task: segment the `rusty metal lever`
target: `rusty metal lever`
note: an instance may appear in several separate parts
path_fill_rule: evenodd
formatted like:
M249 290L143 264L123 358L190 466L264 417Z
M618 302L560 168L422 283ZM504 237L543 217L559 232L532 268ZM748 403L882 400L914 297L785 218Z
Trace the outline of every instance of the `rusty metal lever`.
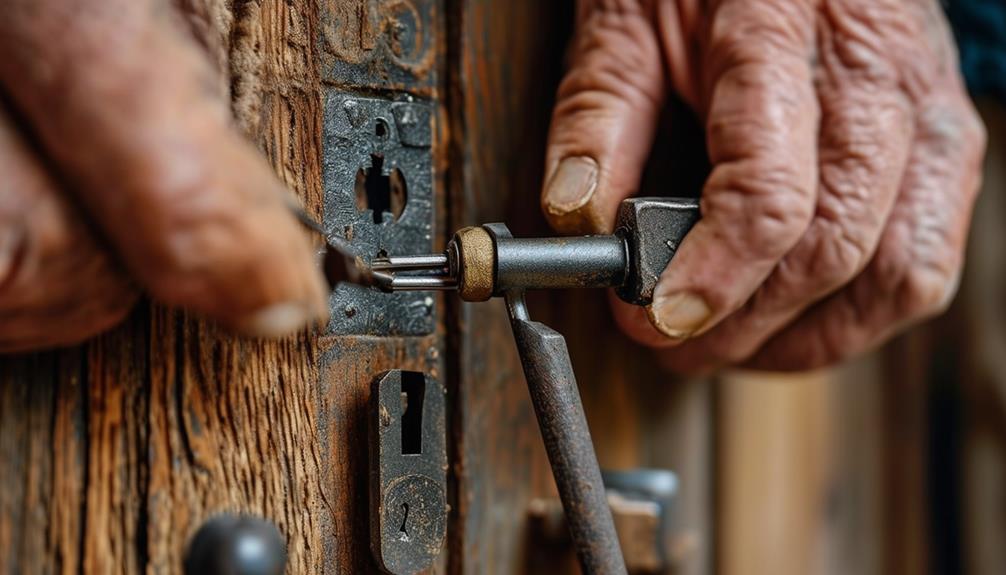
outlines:
M623 575L627 573L610 508L607 501L603 482L564 337L544 324L530 320L522 289L514 288L505 292L504 296L513 332L538 423L569 526L571 537L583 572L587 575ZM485 226L494 239L504 239L511 236L504 224L490 224Z

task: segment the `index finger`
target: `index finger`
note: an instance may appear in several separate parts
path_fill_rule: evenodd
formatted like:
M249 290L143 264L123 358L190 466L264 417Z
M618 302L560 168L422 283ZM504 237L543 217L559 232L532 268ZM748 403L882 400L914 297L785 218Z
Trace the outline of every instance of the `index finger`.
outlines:
M182 30L168 3L154 0L17 0L7 3L4 18L0 20L0 79L38 136L41 143L131 271L157 299L207 314L241 330L264 335L282 335L326 314L325 291L308 238L283 204L286 191L259 155L232 127L227 102L214 87L220 85L207 61Z
M702 217L684 241L657 286L649 312L652 323L667 336L679 340L704 332L744 304L804 233L813 215L817 182L817 135L819 112L811 75L815 20L810 3L761 0L723 0L712 15L707 62L710 95L707 116L708 149L713 169L703 190L701 202Z

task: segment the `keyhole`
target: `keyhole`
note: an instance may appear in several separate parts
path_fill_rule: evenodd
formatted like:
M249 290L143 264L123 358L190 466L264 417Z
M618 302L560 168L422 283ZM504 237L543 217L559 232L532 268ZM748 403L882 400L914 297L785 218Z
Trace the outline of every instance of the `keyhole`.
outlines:
M404 176L398 168L391 169L389 174L385 175L384 156L380 154L371 154L370 166L359 170L356 177L355 185L356 205L358 210L362 211L368 209L372 210L373 222L379 224L384 222L384 216L386 212L392 215L392 221L396 220L401 216L407 201L407 191Z
M401 429L401 454L406 455L422 455L423 407L425 395L425 375L420 372L402 371L401 376L401 400L402 404Z
M409 536L408 531L406 527L408 518L409 511L409 507L408 503L402 503L401 508L404 513L403 519L399 530L399 534L400 540L405 541L409 541Z

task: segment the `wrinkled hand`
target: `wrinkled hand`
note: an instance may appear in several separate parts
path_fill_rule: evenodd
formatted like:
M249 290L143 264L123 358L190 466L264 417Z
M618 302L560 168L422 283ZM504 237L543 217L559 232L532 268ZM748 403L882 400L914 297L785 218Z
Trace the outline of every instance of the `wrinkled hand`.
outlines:
M326 316L324 283L317 271L309 239L286 207L289 196L266 162L235 130L221 79L176 9L166 0L12 0L5 2L0 23L0 231L0 352L74 343L121 321L143 287L159 300L206 314L237 330L259 335L282 335Z
M876 346L898 330L945 309L956 290L985 144L984 130L963 89L949 29L935 0L580 0L571 66L560 88L550 136L543 207L553 226L564 232L609 232L620 201L636 191L668 90L674 90L705 122L711 173L700 196L703 218L687 237L659 281L652 306L645 310L615 302L617 322L634 338L659 348L669 367L690 371L735 364L774 369L802 369L829 364Z

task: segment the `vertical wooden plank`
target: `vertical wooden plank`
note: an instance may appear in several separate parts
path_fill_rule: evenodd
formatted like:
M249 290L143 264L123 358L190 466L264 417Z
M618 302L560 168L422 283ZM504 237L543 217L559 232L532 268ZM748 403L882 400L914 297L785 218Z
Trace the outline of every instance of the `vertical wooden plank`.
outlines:
M319 337L305 333L276 342L240 340L198 319L156 306L144 306L123 326L76 350L18 358L0 358L0 472L15 487L0 491L0 571L16 573L180 573L185 546L205 519L220 512L257 514L273 521L289 541L288 573L362 573L376 571L369 554L366 509L367 439L363 412L373 375L393 367L418 369L443 377L443 322L439 317L433 335L416 338ZM393 23L390 11L404 2L321 0L179 0L190 15L194 32L222 72L221 85L231 89L238 124L266 154L282 180L317 214L321 205L322 66L332 63L325 41L339 42L374 23L373 34L384 34ZM443 22L435 20L426 74L442 65ZM434 82L420 94L436 101L439 90ZM435 195L442 214L445 198L440 184ZM438 142L434 148L442 167L445 152ZM333 14L350 18L332 22Z
M0 360L0 477L4 478L4 487L0 492L0 573L77 573L80 567L80 544L83 520L83 466L86 461L81 368L81 353L76 350L33 355Z
M824 447L828 481L825 492L821 493L824 528L824 541L819 572L837 575L852 573L859 575L884 574L885 535L886 527L884 478L886 453L883 438L883 395L882 358L876 353L834 370L828 380L829 443Z
M797 575L820 572L819 558L823 542L823 529L827 498L827 446L829 442L828 375L820 373L811 375L731 374L721 382L719 412L719 464L718 571L724 575L743 574Z
M519 234L528 214L536 214L543 157L542 148L569 15L567 2L491 1L465 0L454 5L450 15L452 53L448 65L451 108L452 168L451 228L493 221L506 221ZM454 413L455 471L458 481L451 532L451 571L457 573L529 573L534 569L529 552L532 534L527 530L527 506L532 497L555 493L502 302L496 301L480 304L458 304L453 320L457 335L452 340L452 389L457 401Z
M877 431L883 443L884 467L882 485L884 500L885 523L882 537L885 546L883 564L885 573L906 575L926 572L929 566L931 502L928 497L927 460L928 444L927 415L928 387L934 349L926 330L917 330L894 341L883 350L882 419Z
M961 465L963 469L962 502L964 518L960 538L963 548L963 566L968 573L985 574L1006 572L1006 548L1001 544L1006 538L1006 425L1006 322L1006 263L1002 247L1006 241L1002 223L1006 217L1006 167L1003 162L1006 157L1006 110L1000 102L984 101L978 104L989 133L989 148L986 160L983 192L978 201L961 296L961 314L965 323L967 337L957 348L967 364L961 373L965 418Z
M432 295L437 315L433 334L411 337L353 336L325 336L317 342L318 381L316 389L319 414L320 469L327 485L321 522L324 531L323 556L337 561L321 564L319 572L350 573L377 572L370 551L368 488L369 461L368 408L372 381L383 371L396 368L424 372L441 384L446 386L446 332L444 321L447 306L443 295ZM315 136L321 134L320 113L325 91L331 89L390 99L416 98L430 103L436 111L433 150L433 249L443 249L447 215L446 165L448 156L446 107L442 87L446 57L445 3L439 0L320 0L314 3L320 18L317 29L309 35L318 44L317 70L320 92L310 92L311 103L320 112L294 122L314 121ZM447 545L433 571L442 572L446 569ZM401 42L415 40L414 44L395 46L400 30L409 30ZM321 200L321 185L319 181L308 196ZM312 169L313 176L321 176L320 170ZM312 150L322 152L320 142Z

